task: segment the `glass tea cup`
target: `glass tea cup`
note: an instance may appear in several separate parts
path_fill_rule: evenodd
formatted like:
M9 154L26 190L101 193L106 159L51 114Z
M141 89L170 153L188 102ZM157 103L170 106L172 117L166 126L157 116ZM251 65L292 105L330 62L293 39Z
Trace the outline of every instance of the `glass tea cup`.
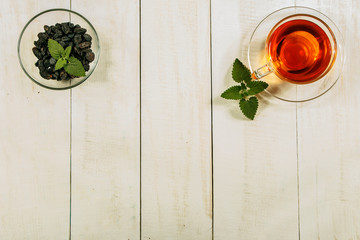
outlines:
M249 64L253 79L260 79L267 82L269 86L266 91L275 97L290 102L301 102L314 99L322 95L332 88L340 76L344 61L343 40L340 32L336 25L327 17L323 14L313 9L305 7L288 7L273 12L262 20L255 29L250 39L248 54Z

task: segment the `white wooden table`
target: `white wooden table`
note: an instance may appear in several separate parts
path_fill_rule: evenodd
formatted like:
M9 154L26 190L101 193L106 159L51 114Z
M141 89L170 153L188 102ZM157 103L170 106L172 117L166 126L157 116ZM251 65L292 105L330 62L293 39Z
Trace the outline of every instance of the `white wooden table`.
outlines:
M0 240L32 240L54 239L93 240L98 239L151 240L296 240L360 240L360 57L359 52L360 30L360 2L353 0L271 0L141 0L53 0L6 0L1 2L0 15L0 219ZM237 57L245 61L248 39L251 31L264 16L279 8L293 5L303 5L322 11L337 23L345 37L347 61L342 77L331 91L318 99L307 103L291 104L263 97L255 121L246 120L241 114L236 104L219 98L221 92L231 85L229 76L232 62ZM22 28L31 17L43 10L56 7L70 8L86 16L98 31L102 49L101 59L95 72L85 83L71 90L54 91L41 88L29 80L20 68L17 57L17 40Z

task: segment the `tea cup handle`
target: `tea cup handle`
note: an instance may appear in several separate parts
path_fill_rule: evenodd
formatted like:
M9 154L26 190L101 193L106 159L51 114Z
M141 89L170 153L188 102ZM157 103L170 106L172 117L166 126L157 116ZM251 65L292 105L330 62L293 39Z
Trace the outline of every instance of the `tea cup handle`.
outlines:
M267 63L259 68L253 71L251 75L254 80L257 80L266 76L274 71L274 67L273 69L271 62Z

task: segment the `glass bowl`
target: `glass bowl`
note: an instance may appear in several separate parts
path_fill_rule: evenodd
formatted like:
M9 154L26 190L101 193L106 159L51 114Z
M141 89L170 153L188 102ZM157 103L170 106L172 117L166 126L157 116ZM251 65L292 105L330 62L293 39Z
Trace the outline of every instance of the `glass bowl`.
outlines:
M79 85L89 78L96 67L100 56L100 50L99 39L95 29L91 23L84 17L78 13L71 10L58 8L60 9L51 9L41 12L30 19L23 29L18 40L18 56L20 64L26 75L37 84L48 89L58 90L69 89ZM79 24L81 27L86 29L88 34L92 37L92 42L91 49L95 55L95 59L90 64L90 69L86 72L86 76L74 78L70 80L61 80L59 81L51 79L48 80L41 77L39 73L39 69L35 66L36 61L38 60L31 50L34 46L34 41L38 40L38 32L44 32L44 24L49 26L63 22L71 22L74 24Z

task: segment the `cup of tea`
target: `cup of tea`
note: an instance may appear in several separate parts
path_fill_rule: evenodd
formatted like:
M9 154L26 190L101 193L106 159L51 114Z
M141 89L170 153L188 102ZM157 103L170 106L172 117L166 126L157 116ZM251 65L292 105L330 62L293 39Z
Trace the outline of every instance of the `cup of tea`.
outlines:
M339 30L333 21L319 11L305 7L289 7L275 11L263 19L255 29L251 37L248 50L249 65L252 72L252 76L255 80L260 79L270 83L267 92L276 97L283 100L293 102L298 102L307 101L318 97L324 94L336 83L340 76L344 61L343 39Z

